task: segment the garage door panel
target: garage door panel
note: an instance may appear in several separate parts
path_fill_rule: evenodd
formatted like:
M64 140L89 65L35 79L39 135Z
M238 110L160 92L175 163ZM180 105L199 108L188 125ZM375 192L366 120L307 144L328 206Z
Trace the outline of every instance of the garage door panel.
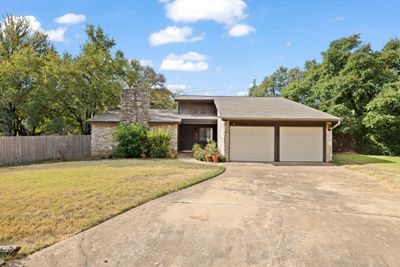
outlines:
M274 161L274 127L251 127L231 126L230 131L230 159L233 161Z
M313 161L318 162L323 161L323 127L280 127L280 161Z

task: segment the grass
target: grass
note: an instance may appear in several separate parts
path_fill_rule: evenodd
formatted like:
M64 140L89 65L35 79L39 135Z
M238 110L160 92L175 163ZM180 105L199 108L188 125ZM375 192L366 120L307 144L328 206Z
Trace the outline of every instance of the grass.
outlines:
M42 164L19 167L0 168L0 245L18 245L22 247L19 256L28 254L67 238L125 211L153 199L216 176L224 171L225 167L214 165L189 163L176 160L125 160L116 160L84 161L77 162Z
M334 156L334 162L335 164L344 166L349 169L361 172L378 178L383 180L392 187L400 188L400 156L382 156L364 155L353 153L335 153Z

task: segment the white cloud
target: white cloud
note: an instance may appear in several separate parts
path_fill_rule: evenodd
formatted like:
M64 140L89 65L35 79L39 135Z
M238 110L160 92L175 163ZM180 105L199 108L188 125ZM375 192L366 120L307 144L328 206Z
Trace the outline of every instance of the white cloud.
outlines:
M172 43L176 43L193 42L203 40L203 36L193 36L193 29L189 27L186 26L181 28L174 26L170 26L158 32L152 33L149 38L149 42L151 46L157 46Z
M224 25L233 25L242 20L246 17L245 11L246 7L246 3L242 0L217 0L219 1L211 0L178 0L170 1L161 0L165 4L165 8L167 13L167 17L176 22L185 22L183 23L196 22L202 20L211 20Z
M208 69L207 56L196 52L188 52L182 55L170 54L162 61L160 68L161 70L170 71L180 71L197 72L204 71Z
M152 67L153 65L153 64L152 60L146 59L140 59L139 61L141 66L147 67L145 66Z
M187 89L191 88L191 86L186 84L170 84L166 86L168 89L174 92L178 92L187 90Z
M41 29L41 24L37 19L36 17L29 15L28 16L24 16L30 23L32 30L37 31L43 31L42 27ZM22 16L20 17L16 17L18 18L22 18Z
M246 91L239 91L241 92L236 92L236 95L239 96L247 96L248 94L248 92Z
M251 32L255 32L255 30L252 26L245 24L238 24L234 26L229 30L229 35L230 35L234 37L240 37L245 36L251 33Z
M45 32L48 35L49 39L49 40L59 42L65 41L65 37L64 35L67 29L68 28L62 27L58 27L58 28L53 30L49 30Z
M85 15L81 14L68 13L58 17L54 20L56 23L63 24L75 24L80 23L86 21L86 19Z
M341 16L337 16L339 17L334 17L330 19L330 22L341 22L345 20L345 17Z
M218 71L222 71L222 67L218 66L215 68L215 71L220 72Z
M291 47L292 46L292 42L288 41L286 44L286 47Z

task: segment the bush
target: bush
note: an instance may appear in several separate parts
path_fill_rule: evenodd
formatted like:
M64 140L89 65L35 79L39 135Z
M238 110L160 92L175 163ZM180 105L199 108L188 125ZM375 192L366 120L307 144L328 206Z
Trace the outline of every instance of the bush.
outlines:
M220 157L220 162L222 158L222 160L226 160L221 156L218 150L217 145L215 141L209 141L203 149L199 144L194 144L192 148L192 155L196 160L205 161L206 154L212 156L218 154Z
M210 142L209 140L205 147L205 151L212 156L212 155L217 154L218 154L218 150L217 145L215 141L211 140Z
M114 155L118 157L131 158L136 158L140 157L141 153L145 153L146 151L147 134L149 130L149 128L143 124L132 124L122 123L117 126L116 130L113 134L113 139L117 144L114 150Z
M195 153L201 149L202 149L200 144L196 143L195 143L192 148L192 155L194 158Z
M169 144L170 140L170 136L169 133L163 130L150 130L147 135L147 153L153 158L163 158L167 157L168 153L170 150Z
M207 154L205 150L201 148L199 149L195 152L193 156L196 160L203 161L205 160L205 155Z

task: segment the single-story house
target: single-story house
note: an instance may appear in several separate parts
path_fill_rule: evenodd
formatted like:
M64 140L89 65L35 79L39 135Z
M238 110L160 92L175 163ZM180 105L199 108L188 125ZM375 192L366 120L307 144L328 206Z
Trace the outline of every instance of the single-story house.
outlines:
M138 88L122 90L121 103L121 110L107 112L94 117L90 121L92 125L92 154L96 155L110 152L115 144L110 136L119 122L139 122L146 123L152 128L159 128L167 130L171 136L171 147L177 151L190 151L194 143L198 143L203 145L209 140L215 140L222 155L229 161L274 162L306 161L317 162L332 162L332 130L340 124L340 118L281 97L252 97L230 96L179 96L174 99L178 104L178 109L171 110L150 109L149 91Z

